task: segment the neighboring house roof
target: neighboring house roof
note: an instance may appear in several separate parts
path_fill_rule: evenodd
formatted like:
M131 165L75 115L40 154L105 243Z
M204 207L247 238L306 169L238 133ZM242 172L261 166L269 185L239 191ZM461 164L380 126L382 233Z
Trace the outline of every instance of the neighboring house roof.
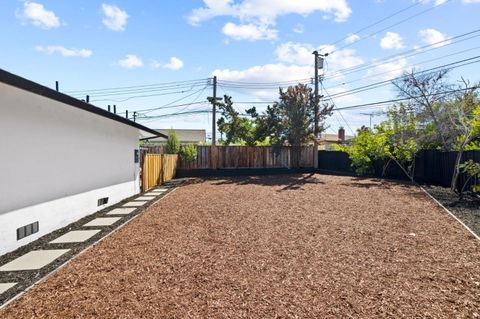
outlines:
M105 110L52 89L8 72L0 68L0 82L49 98L66 104L98 115L136 128L143 132L146 138L154 136L167 138L167 136L147 127Z
M339 140L339 136L336 134L321 134L320 137L319 142L322 143L337 143ZM346 135L345 137L345 141L349 140L353 138L353 136L350 136Z
M174 129L173 130L176 134L178 138L181 143L202 143L206 142L206 130L202 129ZM156 129L155 131L168 136L169 133L172 129ZM154 139L149 139L149 141L154 142L162 142L164 141L156 138Z

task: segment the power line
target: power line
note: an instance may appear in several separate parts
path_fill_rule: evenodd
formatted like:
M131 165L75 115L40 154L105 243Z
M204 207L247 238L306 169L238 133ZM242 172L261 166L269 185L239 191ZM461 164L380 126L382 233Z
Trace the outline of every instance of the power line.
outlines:
M334 107L332 111L338 111L350 109L360 108L370 106L374 106L390 104L400 102L407 101L416 98L428 97L446 94L458 92L478 89L478 87L468 87L468 88L452 90L440 92L433 94L429 94L422 96L417 96L405 98L394 99L376 102L347 106L345 107L335 108Z
M422 2L418 1L413 4L407 7L393 13L385 17L354 32L340 39L333 43L333 45L335 45L346 40L351 34L356 35L359 33L379 24L393 17L410 9L420 4Z
M170 102L162 106L148 109L140 110L136 111L146 114L156 110L171 108L177 107L181 107L187 105L196 104L195 102L198 98L205 90L208 86L204 86L204 87L192 93L180 98ZM199 93L199 95L192 102L184 104L179 104L175 105L175 103L179 102L188 98L198 93ZM196 102L199 103L204 103L202 102Z
M443 59L449 57L472 51L479 49L480 49L480 46L476 46L478 47L471 48L446 55L443 55L437 58L431 59L416 63L415 66ZM403 68L399 68L391 70L385 72L377 73L367 76L353 80L341 83L344 85L356 82L365 80L371 78L378 77L376 76L387 74L401 70L405 69Z
M99 101L105 101L120 102L124 102L133 99L149 97L161 96L177 94L182 94L191 91L191 88L190 90L186 90L173 92L162 93L156 94L143 95L131 96L127 98L123 99L99 99L91 100L92 102L94 101L98 102Z
M338 112L342 119L353 135L355 135L355 133L352 129L349 124L346 120L341 112L340 111ZM326 89L323 84L323 82L320 82L322 88L326 95L327 95L334 106L335 108L335 103L334 101Z
M373 89L384 86L389 84L393 81L401 79L405 77L405 75L401 76L382 81L363 86L359 87L346 91L337 93L332 95L332 97L341 97ZM480 55L477 56L457 61L439 66L414 73L415 74L432 73L439 69L447 68L452 69L471 64L480 62Z
M192 89L199 86L203 86L206 84L203 82L193 84L164 87L157 88L157 87L145 89L129 90L123 91L119 91L101 92L97 93L89 94L90 97L94 97L96 98L100 97L113 96L118 96L130 94L136 94L167 91L183 89L188 89L188 88ZM82 97L82 95L72 95L75 97Z
M357 40L351 43L345 45L329 53L330 54L332 54L336 52L366 39L374 36L382 32L392 28L410 20L428 12L433 10L450 2L452 0L446 0L446 1L442 3L426 9L418 13L401 20L393 24L388 26L368 35Z
M372 67L376 67L394 61L404 58L426 53L435 50L444 48L448 46L469 40L475 38L479 36L478 34L461 40L461 38L480 32L480 28L472 31L455 36L433 43L419 47L420 48L411 49L392 55L386 57L379 60L373 61L368 63L364 63L351 67L338 70L330 74L326 74L325 77L326 79L330 79L334 78L348 74L368 69Z
M66 91L65 93L69 94L74 93L88 93L105 91L131 89L136 88L157 87L171 86L184 84L187 83L200 82L204 83L210 79L208 78L204 78L206 79L187 80L181 81L165 82L153 84L136 85L132 86L115 87L96 89L88 89L82 90Z

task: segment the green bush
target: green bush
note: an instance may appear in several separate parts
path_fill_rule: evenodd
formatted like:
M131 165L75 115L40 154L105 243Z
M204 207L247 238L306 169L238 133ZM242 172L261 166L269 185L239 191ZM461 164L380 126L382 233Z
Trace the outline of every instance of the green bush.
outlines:
M197 148L192 144L188 144L181 147L180 152L181 159L186 162L192 162L197 159Z

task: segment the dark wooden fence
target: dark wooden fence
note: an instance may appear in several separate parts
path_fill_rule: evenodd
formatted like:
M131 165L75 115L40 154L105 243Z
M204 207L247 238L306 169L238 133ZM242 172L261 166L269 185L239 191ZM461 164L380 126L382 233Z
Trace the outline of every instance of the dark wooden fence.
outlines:
M432 150L426 150L418 153L416 157L415 172L414 176L416 181L436 185L450 187L452 177L454 170L457 152L443 152ZM354 174L354 170L351 166L351 161L347 153L336 151L318 151L318 167L320 170L347 174ZM390 178L397 179L408 179L398 165L392 161L389 166L384 175L382 176L382 172L385 162L381 161L377 161L367 175ZM462 162L466 161L470 159L480 163L480 151L468 151L463 153ZM467 177L466 174L461 174L458 185L462 186L465 182ZM467 190L471 186L480 182L479 180L471 179L467 186Z

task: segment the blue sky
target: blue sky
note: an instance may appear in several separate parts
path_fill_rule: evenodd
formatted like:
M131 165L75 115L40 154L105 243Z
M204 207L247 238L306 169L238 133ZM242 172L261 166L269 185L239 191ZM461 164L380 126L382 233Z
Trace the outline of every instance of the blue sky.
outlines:
M448 39L477 29L480 10L480 0L426 0L414 2L407 0L370 0L366 1L318 0L275 1L271 0L123 1L37 0L33 1L3 0L0 4L0 68L51 87L58 79L61 91L80 97L90 92L92 104L105 108L110 104L116 104L118 112L152 109L169 104L174 107L141 113L148 117L195 110L206 110L209 106L201 103L212 93L207 79L215 74L221 84L217 94L232 94L234 102L272 102L278 94L274 83L258 89L242 88L231 82L280 82L301 80L307 82L313 74L313 49L320 49L325 53L335 51L327 58L324 85L330 95L399 76L405 70L415 69L422 70L480 55L480 37L460 38L461 42ZM154 128L203 128L211 132L211 113L178 116L138 118L140 122ZM338 112L327 121L330 127L327 133L334 133L340 125L349 127L348 132L369 123L369 117L360 113L378 112L379 106ZM390 84L374 90L332 98L337 107L394 99L396 95ZM480 80L480 64L474 63L451 71L452 82L463 76L473 82ZM169 87L144 85L190 80ZM398 12L394 16L361 32L354 32ZM346 73L345 68L366 65L361 71ZM414 55L404 53L429 44L428 52L411 51ZM102 96L90 90L110 88ZM241 110L252 104L238 104L237 109ZM374 124L383 118L379 116L373 118ZM261 110L266 104L254 104ZM383 60L391 55L395 59ZM117 88L136 86L128 89Z

